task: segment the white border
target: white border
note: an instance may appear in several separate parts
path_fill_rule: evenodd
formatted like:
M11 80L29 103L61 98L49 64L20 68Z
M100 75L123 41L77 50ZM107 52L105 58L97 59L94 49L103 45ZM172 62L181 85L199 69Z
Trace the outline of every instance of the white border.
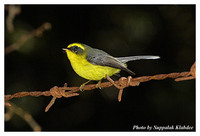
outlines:
M1 52L1 56L0 58L1 64L4 64L4 4L196 4L196 60L198 60L199 56L198 52L199 50L199 39L198 41L199 35L199 26L198 24L200 23L199 18L199 8L199 4L197 0L145 0L105 0L107 1L97 0L92 1L90 0L75 0L71 1L65 0L67 1L61 0L37 0L33 1L23 0L14 0L16 1L10 0L1 0L0 9L0 16L2 21L0 21L1 25L1 32L0 41L2 42L1 47L2 47ZM95 136L93 135L99 136L106 135L110 135L111 133L116 136L127 135L131 135L131 136L136 134L139 135L162 135L166 136L170 135L174 136L181 135L199 135L200 129L199 125L200 123L199 117L200 113L199 108L200 103L199 94L199 87L198 81L197 79L196 82L196 112L196 132L149 132L151 133L145 132L98 132L100 133L92 132L44 132L40 132L36 134L43 135L51 135L53 136L58 134L59 135L80 135ZM1 108L0 117L0 122L3 123L0 128L1 128L0 135L12 135L15 133L4 132L4 101L3 103L2 98L4 98L4 68L5 67L1 66L1 77L2 75L0 89L1 93L1 105L0 110ZM19 132L16 134L21 135L29 135L29 136L33 135L35 136L35 133ZM197 62L197 76L198 74L199 76L198 64ZM198 80L198 76L197 77Z

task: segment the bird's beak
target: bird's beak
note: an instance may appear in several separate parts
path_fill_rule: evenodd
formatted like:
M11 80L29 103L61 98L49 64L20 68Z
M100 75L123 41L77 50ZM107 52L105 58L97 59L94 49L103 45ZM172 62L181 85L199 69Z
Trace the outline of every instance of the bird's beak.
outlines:
M67 48L62 48L63 52L64 51L70 50Z

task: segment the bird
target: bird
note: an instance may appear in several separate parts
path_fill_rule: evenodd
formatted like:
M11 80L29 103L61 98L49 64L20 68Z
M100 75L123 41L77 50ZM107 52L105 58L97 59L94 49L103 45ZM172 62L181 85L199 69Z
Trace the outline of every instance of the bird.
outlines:
M128 70L127 65L126 63L130 61L146 59L157 59L161 58L159 56L147 55L138 56L118 57L114 57L110 55L104 51L99 49L93 48L85 44L81 43L72 43L67 46L67 48L62 48L65 52L66 53L69 60L74 71L81 77L88 80L88 81L84 83L80 86L80 90L83 91L83 87L88 83L93 80L95 81L99 81L96 86L96 87L101 89L100 84L102 80L103 79L107 76L111 77L110 76L118 74L121 70L125 71L132 75L135 75L135 73L129 69Z

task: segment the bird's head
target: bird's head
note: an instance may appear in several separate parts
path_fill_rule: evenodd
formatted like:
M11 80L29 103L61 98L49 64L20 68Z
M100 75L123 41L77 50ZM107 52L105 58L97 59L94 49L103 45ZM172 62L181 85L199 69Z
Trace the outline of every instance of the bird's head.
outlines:
M63 49L66 53L70 61L77 60L75 61L79 60L80 62L80 59L86 58L86 54L89 48L92 48L88 46L81 43L73 43L71 44L70 44L66 47L68 48L63 48Z
M85 44L77 43L74 43L70 44L66 47L68 48L63 48L63 49L66 53L70 52L77 55L81 55L84 54L84 53L86 49L84 45Z

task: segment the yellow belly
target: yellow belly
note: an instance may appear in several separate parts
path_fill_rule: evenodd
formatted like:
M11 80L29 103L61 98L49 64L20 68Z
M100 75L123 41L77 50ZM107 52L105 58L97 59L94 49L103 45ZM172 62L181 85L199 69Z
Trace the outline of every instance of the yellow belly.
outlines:
M122 70L114 68L105 66L101 66L92 64L87 61L85 57L84 59L85 56L80 56L78 57L71 54L70 56L68 53L68 57L75 72L80 76L86 79L91 80L102 80L100 79L105 78L106 75L111 76L115 74L120 72Z

